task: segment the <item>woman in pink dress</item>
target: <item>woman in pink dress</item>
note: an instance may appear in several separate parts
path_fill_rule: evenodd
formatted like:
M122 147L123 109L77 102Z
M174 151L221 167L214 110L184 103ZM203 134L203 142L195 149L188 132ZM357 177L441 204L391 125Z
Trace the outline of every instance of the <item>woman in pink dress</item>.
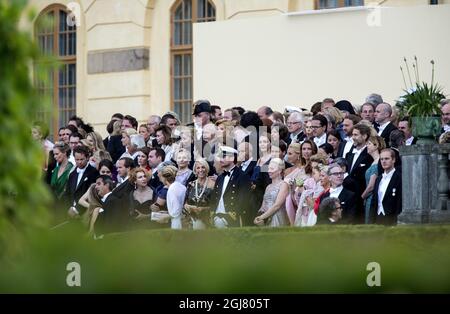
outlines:
M285 203L286 209L289 219L291 225L294 225L296 213L300 196L295 193L297 185L302 185L305 180L311 177L312 169L309 163L311 156L317 153L317 147L312 140L305 140L302 144L294 143L291 144L288 149L288 162L294 164L294 167L289 168L286 172L284 180L289 186L289 193Z

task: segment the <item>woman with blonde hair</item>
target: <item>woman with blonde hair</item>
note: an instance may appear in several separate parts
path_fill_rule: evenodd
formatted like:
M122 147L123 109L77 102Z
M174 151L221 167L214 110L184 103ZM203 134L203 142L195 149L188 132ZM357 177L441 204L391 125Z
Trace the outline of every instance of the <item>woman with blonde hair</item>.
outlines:
M217 138L220 146L225 145L223 146L237 147L237 144L235 143L233 131L234 131L235 122L224 119L220 119L222 120L218 120L215 124L217 128L216 134L216 138Z
M282 173L284 169L284 161L279 158L274 158L269 162L268 172L269 176L272 181L267 187L264 194L262 205L259 211L259 215L254 219L254 223L260 226L265 225L271 227L280 227L289 225L289 220L286 211L285 204L285 200L289 192L289 187L287 183L282 180Z
M180 149L175 155L176 160L178 168L177 174L175 180L186 186L190 179L193 172L188 166L189 166L190 158L190 153L186 150L184 149Z
M74 167L72 163L70 163L68 159L70 155L70 148L68 144L64 142L55 142L53 149L54 160L58 163L52 173L50 186L57 201L62 200L65 193L68 179L73 167Z
M139 152L137 151L139 147L140 148L145 146L145 143L142 136L138 134L136 130L132 128L126 128L126 129L122 131L122 139L121 141L126 150L119 159L126 157L128 157L134 160L138 157Z
M207 176L210 170L208 162L204 159L200 159L195 161L193 171L197 178L197 179L188 185L186 201L184 208L187 211L187 215L190 217L193 229L204 229L210 225L210 214L211 206L210 208L211 196L216 182Z
M171 229L183 229L183 207L185 198L186 190L186 186L176 181L175 182L177 171L178 171L176 167L170 165L164 167L159 174L161 181L167 189L166 200L168 212L170 216L171 224Z

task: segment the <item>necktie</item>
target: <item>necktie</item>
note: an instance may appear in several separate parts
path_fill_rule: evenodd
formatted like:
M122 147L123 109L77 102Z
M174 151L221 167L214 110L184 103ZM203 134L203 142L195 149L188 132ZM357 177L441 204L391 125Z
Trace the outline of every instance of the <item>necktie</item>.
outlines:
M231 173L229 171L225 171L222 173L226 176L230 176Z

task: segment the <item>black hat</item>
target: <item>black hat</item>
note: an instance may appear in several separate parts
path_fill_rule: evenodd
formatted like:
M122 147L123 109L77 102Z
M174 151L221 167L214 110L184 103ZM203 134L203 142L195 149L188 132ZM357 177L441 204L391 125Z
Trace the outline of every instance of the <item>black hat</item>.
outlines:
M211 113L211 105L209 101L207 100L197 100L193 105L194 109L193 114L195 116L201 113L202 112L206 112Z

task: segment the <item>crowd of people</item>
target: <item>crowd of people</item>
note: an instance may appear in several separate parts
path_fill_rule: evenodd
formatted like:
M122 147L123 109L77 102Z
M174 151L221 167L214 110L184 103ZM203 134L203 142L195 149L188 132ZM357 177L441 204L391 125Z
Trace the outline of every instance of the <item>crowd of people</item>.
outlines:
M81 221L94 236L140 228L200 229L251 226L279 227L284 226L305 227L320 224L375 224L395 225L402 208L402 180L399 147L417 143L411 132L411 123L408 117L400 117L395 107L383 101L380 95L370 94L362 106L356 108L346 100L336 102L330 97L314 104L310 110L287 106L282 114L264 105L255 112L236 107L224 110L206 100L193 103L193 122L183 126L175 113L169 112L162 116L151 115L145 123L139 125L136 117L115 113L107 126L108 137L104 138L80 117L72 117L67 126L59 128L58 141L54 144L47 139L48 131L43 123L35 122L31 133L45 151L44 177L55 198L54 214L56 222ZM439 142L450 142L450 100L443 100L442 105L442 133Z

